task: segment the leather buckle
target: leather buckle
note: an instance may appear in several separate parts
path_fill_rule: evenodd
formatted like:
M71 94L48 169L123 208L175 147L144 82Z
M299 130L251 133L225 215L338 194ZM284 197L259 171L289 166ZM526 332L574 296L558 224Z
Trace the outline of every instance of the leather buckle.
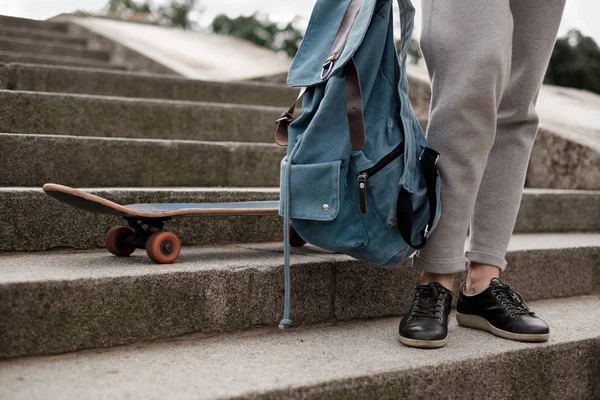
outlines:
M433 153L435 156L434 165L437 166L439 161L440 155L440 154L431 149L427 147L424 147L420 155L419 156L419 160L422 160L423 156L426 151L429 152Z
M275 123L278 124L282 122L282 121L286 121L288 124L292 122L294 120L293 115L287 112L284 112L281 117L276 120Z

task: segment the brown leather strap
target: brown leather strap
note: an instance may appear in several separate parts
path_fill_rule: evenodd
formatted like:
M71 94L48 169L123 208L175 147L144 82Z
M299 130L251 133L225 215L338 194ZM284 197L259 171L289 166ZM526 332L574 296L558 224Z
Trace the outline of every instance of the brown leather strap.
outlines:
M349 130L350 140L353 150L360 150L364 147L366 139L362 105L362 96L358 72L353 58L351 58L346 65L345 77L346 85L346 93L347 115Z
M282 146L286 146L288 143L288 126L294 119L293 115L295 110L296 105L303 96L307 89L307 87L303 87L300 92L297 98L290 108L282 114L280 118L276 120L277 127L275 134L275 141L278 145Z
M351 29L364 1L362 0L352 0L349 5L344 15L330 51L330 53L323 65L323 70L321 74L321 78L324 79L328 78L332 72L334 63L341 55L347 42Z

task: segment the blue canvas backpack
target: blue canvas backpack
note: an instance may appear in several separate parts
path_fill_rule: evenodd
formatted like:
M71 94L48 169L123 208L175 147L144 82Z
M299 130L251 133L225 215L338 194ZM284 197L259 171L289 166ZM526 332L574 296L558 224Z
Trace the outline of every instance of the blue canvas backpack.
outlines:
M280 189L281 197L279 214L284 217L285 308L281 328L291 324L290 315L289 222L303 240L319 247L384 266L398 264L424 246L427 238L437 224L440 213L440 184L437 166L439 154L427 146L426 139L410 104L405 66L413 28L414 8L409 0L399 0L401 29L401 54L399 58L395 48L392 0L318 0L313 10L306 33L289 71L287 80L288 86L302 88L297 100L277 121L276 143L288 146L286 155L281 163ZM302 97L302 114L294 119L294 108Z

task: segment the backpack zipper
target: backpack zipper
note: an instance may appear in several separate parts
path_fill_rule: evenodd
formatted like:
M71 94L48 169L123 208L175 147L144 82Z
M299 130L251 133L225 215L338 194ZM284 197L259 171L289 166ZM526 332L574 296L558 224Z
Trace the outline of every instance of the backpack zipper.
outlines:
M404 153L404 142L402 142L388 154L387 154L374 165L366 170L360 172L358 176L359 200L360 210L362 214L367 212L366 202L367 192L367 180Z

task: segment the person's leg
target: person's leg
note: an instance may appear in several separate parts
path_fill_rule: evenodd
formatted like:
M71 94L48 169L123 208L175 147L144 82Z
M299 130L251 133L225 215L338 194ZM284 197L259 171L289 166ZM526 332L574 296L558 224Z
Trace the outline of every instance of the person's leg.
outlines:
M512 64L508 87L504 92L498 112L497 131L477 197L470 233L470 247L466 254L470 264L466 285L460 290L457 307L457 319L460 325L488 331L498 336L519 341L544 341L549 339L549 326L532 312L519 294L509 285L495 278L506 268L505 255L516 218L522 194L529 158L538 126L538 118L534 107L553 47L566 0L510 0L514 23Z
M478 193L470 229L470 245L466 255L471 264L466 286L467 293L477 293L487 288L492 278L499 276L499 272L506 268L505 256L516 219L522 195L526 172L538 125L538 118L534 107L539 89L542 83L556 38L564 6L566 0L511 0L510 5L514 22L511 71L508 85L502 96L497 118L497 127L495 140L489 155Z
M475 0L448 1L444 0L423 0L423 28L421 36L421 47L429 72L432 88L432 96L427 136L429 145L441 154L439 164L442 186L441 192L442 214L439 223L429 238L426 246L415 255L414 266L423 272L423 283L442 280L445 286L451 289L452 279L451 275L466 269L464 245L478 190L489 153L494 141L497 112L510 72L513 23L509 0L486 2Z
M405 345L419 347L441 347L446 343L448 315L451 307L453 273L465 270L464 244L478 189L489 152L494 141L497 109L509 76L512 39L512 17L508 0L484 2L477 0L448 1L444 0L423 0L423 25L421 45L428 68L432 85L432 98L428 130L428 144L441 154L439 166L442 184L442 216L435 230L428 239L427 245L414 257L415 268L424 271L409 310L400 323L400 341Z

